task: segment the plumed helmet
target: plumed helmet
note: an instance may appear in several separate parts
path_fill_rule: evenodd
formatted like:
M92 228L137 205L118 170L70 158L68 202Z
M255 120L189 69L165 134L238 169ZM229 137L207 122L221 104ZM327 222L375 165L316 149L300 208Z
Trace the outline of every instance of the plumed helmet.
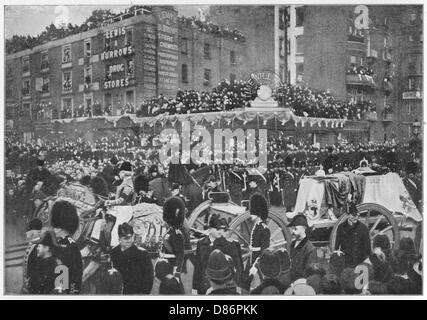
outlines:
M262 220L266 220L268 216L269 211L267 201L263 195L259 193L254 193L250 198L250 214L260 217Z
M51 210L51 224L53 228L58 228L66 230L70 235L74 234L77 230L79 226L79 219L76 208L69 202L61 200L54 203Z
M167 199L163 207L163 219L166 223L175 228L177 228L181 227L184 221L185 215L186 210L185 205L182 199L178 197L172 197L168 199Z

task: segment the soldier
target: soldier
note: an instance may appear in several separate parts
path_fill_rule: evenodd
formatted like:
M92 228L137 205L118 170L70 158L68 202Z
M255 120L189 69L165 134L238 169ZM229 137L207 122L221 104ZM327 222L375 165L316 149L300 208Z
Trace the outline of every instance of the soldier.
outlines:
M210 285L205 273L208 259L211 252L216 249L220 250L225 254L229 255L233 260L233 264L236 271L235 281L239 283L243 270L243 262L240 247L240 243L236 241L229 241L224 237L225 233L228 228L228 223L224 218L220 218L218 214L211 214L208 224L208 235L197 242L194 267L193 280L193 293L198 294L205 294Z
M79 226L79 219L75 207L70 203L66 201L56 201L51 210L51 225L55 233L59 245L61 245L61 250L58 250L57 256L59 265L63 265L69 270L64 274L69 276L68 282L69 287L62 288L62 293L77 294L80 292L82 279L82 257L79 249L72 236L77 230Z
M261 255L262 251L270 246L270 231L267 225L266 220L267 220L269 211L267 201L263 195L257 193L252 195L250 199L250 213L252 218L255 222L254 226L251 232L250 241L250 249L251 253L250 264L252 266L256 259Z
M57 264L55 255L55 251L58 250L59 245L56 240L55 234L51 231L45 231L36 243L37 247L36 251L37 257L33 263L33 267L28 280L28 294L53 294L55 287L55 279L59 275L55 273Z
M290 256L291 260L291 264L290 277L292 281L305 277L305 269L312 263L316 262L317 258L317 254L315 248L308 238L307 231L309 227L307 222L307 218L302 214L297 214L288 225L287 227L292 229L292 235L294 240L291 244Z
M170 264L174 267L174 275L179 278L184 265L184 251L187 238L183 231L183 225L186 213L185 203L179 197L172 197L165 201L163 209L163 221L168 225L168 230L164 238L163 245L161 249L160 257L168 260Z
M269 193L270 203L275 206L282 206L283 204L281 179L279 169L277 164L272 164L272 167L269 174L269 180L270 186Z
M105 205L108 206L123 205L127 205L131 204L134 192L134 188L132 178L132 166L130 162L124 161L120 167L120 172L119 174L122 181L116 192L116 200L109 200L105 201Z
M336 251L340 251L344 253L345 261L345 267L354 268L368 258L371 252L371 244L369 234L369 229L362 223L358 219L360 215L354 203L350 203L349 208L349 216L346 222L339 225L337 233L335 248Z
M292 162L293 162L292 158L289 157L285 159L285 169L281 176L282 180L281 182L282 186L283 192L284 205L287 211L292 211L293 207L295 206L296 198L296 191L297 187L295 177L293 173L291 172L292 166Z
M134 243L134 232L132 227L128 223L123 223L118 227L119 240L120 244L111 250L111 259L113 267L119 271L123 280L123 294L150 294L153 284L154 275L153 266L149 255L146 250L136 247Z

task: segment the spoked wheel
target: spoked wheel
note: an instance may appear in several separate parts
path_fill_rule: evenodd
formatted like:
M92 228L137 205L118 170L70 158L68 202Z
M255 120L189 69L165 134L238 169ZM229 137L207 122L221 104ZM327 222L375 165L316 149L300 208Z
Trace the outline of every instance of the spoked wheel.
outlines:
M195 233L198 231L202 232L207 222L209 211L210 208L213 203L211 200L207 200L195 208L191 214L188 220L188 224L191 232ZM237 205L230 201L227 203L230 205ZM228 220L229 217L224 217Z
M267 224L270 230L270 248L275 249L285 248L289 253L291 240L291 235L286 225L286 220L278 214L278 210L273 207L269 211L269 217L267 221ZM249 254L250 236L254 223L248 210L245 213L235 218L230 225L230 237L240 242L241 246L244 265L245 265L249 258Z
M398 225L395 219L390 211L381 205L370 203L363 203L365 204L356 205L360 215L359 221L366 225L368 227L371 243L371 247L376 236L383 234L387 235L390 241L391 248L396 249L399 247L400 235ZM346 222L348 218L348 214L344 214L339 218L332 231L330 239L330 246L333 251L335 248L338 226Z

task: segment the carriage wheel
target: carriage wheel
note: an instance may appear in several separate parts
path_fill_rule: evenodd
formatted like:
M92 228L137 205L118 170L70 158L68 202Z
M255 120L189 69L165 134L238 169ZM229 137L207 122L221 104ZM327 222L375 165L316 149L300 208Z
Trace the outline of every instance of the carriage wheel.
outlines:
M270 248L275 249L284 248L290 253L291 235L287 227L286 218L279 214L277 208L271 207L269 211L269 218L268 216L267 224L270 230ZM250 236L254 223L248 210L245 213L235 218L230 225L231 237L240 242L242 251L243 262L246 266L246 262L249 258L249 248Z
M390 211L384 207L380 205L372 203L363 203L365 204L356 205L360 215L359 221L365 224L368 228L371 241L371 247L376 236L380 234L384 234L388 236L392 248L397 249L399 245L400 235L398 225L395 219ZM335 250L336 239L338 227L341 224L347 221L349 214L343 214L334 226L330 238L330 246L332 250Z
M190 228L190 230L197 231L197 230L204 231L205 223L206 225L205 218L208 213L209 213L209 209L212 203L212 201L211 200L207 200L196 207L192 212L188 220L188 224ZM228 204L232 205L236 205L236 204L229 200Z

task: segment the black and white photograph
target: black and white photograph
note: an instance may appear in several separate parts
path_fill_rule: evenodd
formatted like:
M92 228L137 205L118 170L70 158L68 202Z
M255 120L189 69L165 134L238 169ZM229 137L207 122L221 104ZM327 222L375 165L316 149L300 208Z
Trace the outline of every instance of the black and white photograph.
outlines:
M69 299L73 296L107 297L192 297L203 300L208 296L265 297L272 299L343 297L373 299L378 296L423 298L423 69L423 3L414 1L391 4L348 2L330 4L300 3L175 3L125 2L113 5L105 0L89 5L77 1L54 4L11 2L3 5L4 46L3 137L3 295L16 298L35 296Z

